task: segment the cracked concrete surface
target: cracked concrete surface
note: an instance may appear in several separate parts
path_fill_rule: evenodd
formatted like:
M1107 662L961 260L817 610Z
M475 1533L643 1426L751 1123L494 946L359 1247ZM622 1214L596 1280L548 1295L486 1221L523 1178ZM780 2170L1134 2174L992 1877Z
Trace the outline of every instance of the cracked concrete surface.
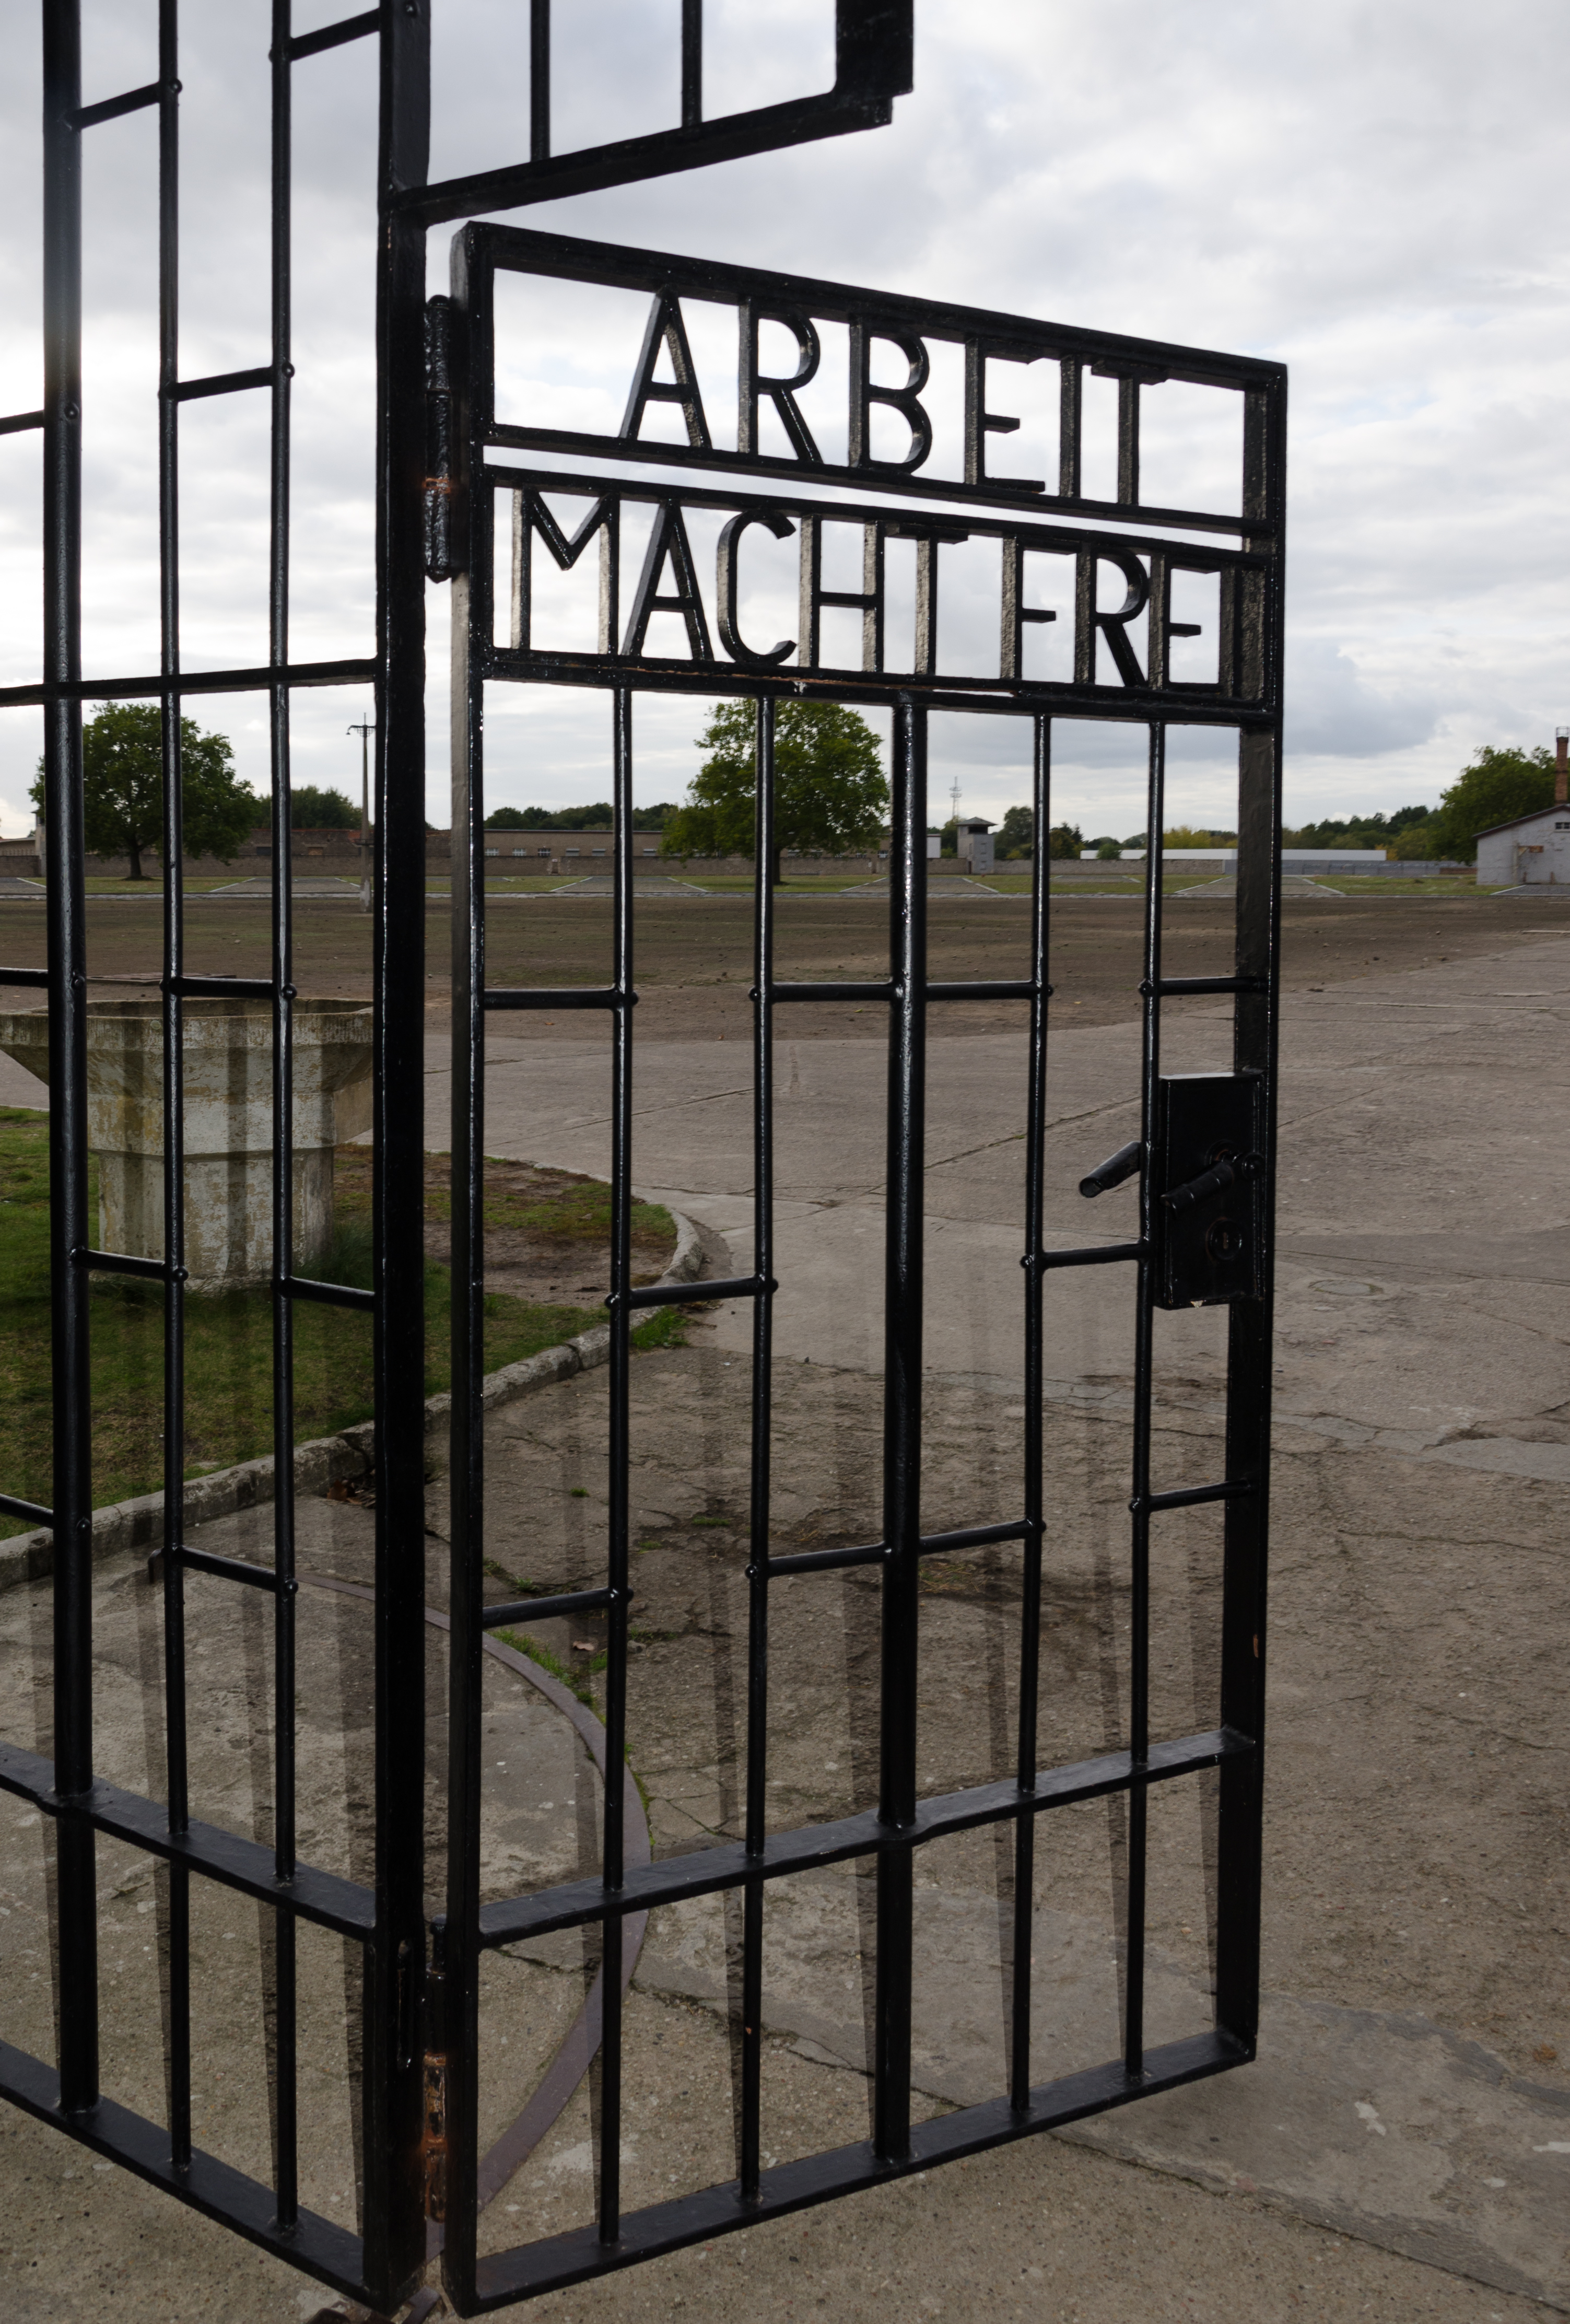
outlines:
M1556 939L1290 1001L1284 1038L1282 1249L1263 2034L1257 2065L942 2173L543 2301L542 2314L574 2320L815 2310L832 2317L1078 2315L1091 2324L1171 2312L1509 2319L1570 2310L1570 2051L1562 1655L1566 1591L1561 1494L1570 1447L1565 1296L1570 1236L1555 1134L1570 945ZM722 1307L679 1349L641 1358L633 1374L637 1567L632 1744L659 1853L734 1830L742 1760L747 1317ZM877 1498L882 1058L869 1043L780 1042L777 1533L792 1545L873 1536ZM994 1033L933 1045L927 1501L937 1524L1012 1514L1020 1441L1020 1044ZM1126 1673L1122 1505L1130 1339L1119 1292L1054 1280L1047 1434L1054 1526L1047 1645L1048 1756L1081 1757L1115 1733ZM107 2291L134 2316L309 2317L318 2295L115 2172L78 2205L86 2161L24 2120L5 2121L0 2183L14 2190L0 2276L20 2319L89 2315ZM712 1901L654 1914L627 2016L628 2200L731 2175L733 1924ZM854 1873L836 1870L771 1892L765 1978L765 2134L778 2157L865 2135L866 1898ZM876 1600L854 1572L777 1587L771 1817L781 1825L863 1803L873 1781ZM998 2087L1011 1868L983 1834L923 1851L916 2085L927 2112ZM604 1376L580 1376L492 1417L489 1554L549 1587L592 1575L603 1502ZM751 1154L743 1049L671 1041L642 1049L634 1159L641 1188L705 1223L716 1273L749 1260ZM1093 2062L1118 2039L1117 1814L1100 1805L1045 1819L1037 1853L1037 2070ZM1016 1667L1011 1552L946 1561L923 1596L923 1782L943 1789L1004 1766ZM501 1887L595 1858L595 1788L570 1746L497 1695L487 1710L486 1875ZM602 1047L493 1041L488 1148L556 1167L603 1170L609 1126ZM1073 1192L1080 1170L1128 1136L1136 1047L1128 1026L1055 1037L1048 1239L1074 1243L1121 1231L1117 1194L1091 1210ZM1205 2022L1210 1971L1206 1799L1172 1785L1152 1804L1152 2006L1159 2032ZM1156 1716L1173 1733L1201 1724L1213 1674L1214 1519L1199 1510L1164 1527L1157 1566ZM494 1963L485 1997L489 2120L504 2119L593 1969L578 1940ZM1162 1317L1157 1452L1163 1483L1212 1473L1220 1417L1217 1318ZM581 2218L592 2189L593 2092L586 2088L485 2223L493 2246ZM1187 1003L1168 1047L1169 1070L1222 1065L1220 1015ZM323 1557L363 1557L365 1513L322 1504ZM591 1623L544 1632L564 1660L597 1641ZM239 1547L254 1515L208 1529L211 1547ZM249 1775L231 1799L239 1821L265 1804Z

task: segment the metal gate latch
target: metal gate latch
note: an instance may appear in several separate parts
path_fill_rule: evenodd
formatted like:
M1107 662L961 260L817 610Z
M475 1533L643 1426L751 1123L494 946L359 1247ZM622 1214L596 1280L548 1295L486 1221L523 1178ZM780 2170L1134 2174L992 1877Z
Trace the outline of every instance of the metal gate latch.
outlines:
M1161 1080L1157 1111L1154 1185L1161 1191L1151 1215L1156 1300L1166 1309L1218 1304L1259 1296L1263 1240L1265 1172L1261 1079L1254 1074L1177 1075Z

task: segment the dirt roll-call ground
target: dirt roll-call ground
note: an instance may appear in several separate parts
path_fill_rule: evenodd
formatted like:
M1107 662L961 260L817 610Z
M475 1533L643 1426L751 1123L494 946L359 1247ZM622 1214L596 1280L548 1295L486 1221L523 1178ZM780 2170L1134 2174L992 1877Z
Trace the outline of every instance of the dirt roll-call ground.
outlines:
M1283 906L1283 986L1290 992L1473 954L1564 927L1564 906L1548 898L1407 896L1288 897ZM752 900L745 896L640 896L635 911L637 1033L648 1038L745 1038L750 1021ZM1059 1023L1121 1022L1137 1013L1141 913L1131 898L1054 895L1051 919L1053 1015ZM492 984L605 984L611 966L608 899L566 895L493 899L486 912L487 975ZM884 977L888 967L888 899L873 895L817 896L787 893L777 899L778 972L784 979ZM934 981L1015 977L1026 973L1030 906L1022 897L979 897L930 901L929 953ZM366 997L370 987L370 920L354 901L301 896L294 905L294 979L299 991L320 997ZM189 900L185 918L188 973L263 978L269 972L271 936L266 898ZM161 899L90 899L87 907L88 974L94 978L161 974ZM1172 976L1229 972L1233 905L1230 898L1168 898L1164 918L1165 964ZM887 1019L874 1003L858 1016L853 1005L792 1007L794 1037L883 1038ZM0 904L5 962L24 968L45 964L42 899ZM427 995L432 1026L446 1020L449 988L446 898L430 897L427 910ZM1012 1029L1018 1003L946 1004L942 1027L954 1033ZM529 1038L585 1039L589 1020L575 1013L529 1019ZM0 985L5 1006L38 1006L35 990Z
M1277 1448L1265 1978L1306 2003L1440 2024L1496 2061L1502 2084L1565 2100L1564 1803L1551 1713L1565 1608L1557 1487L1326 1443L1288 1421ZM1526 2319L1538 2302L1261 2209L1242 2179L1228 2198L1039 2140L946 2173L543 2301L562 2320L810 2312L831 2318L1215 2315ZM633 1367L634 1602L630 1744L658 1855L733 1834L743 1759L749 1369L706 1314ZM627 2200L648 2202L734 2172L733 1915L708 1903L655 1915L626 2017ZM1092 1754L1117 1737L1127 1700L1127 1419L1109 1378L1099 1408L1053 1405L1048 1431L1053 1553L1043 1635L1043 1761ZM866 1896L848 1868L771 1898L764 2136L775 2159L866 2135L865 2081L856 2063L870 1973ZM799 1577L774 1591L770 1824L840 1814L875 1782L877 1586L855 1572ZM604 1559L605 1374L568 1380L494 1416L487 1430L489 1594L593 1585ZM1011 1546L932 1561L922 1589L921 1787L937 1790L1006 1774L1017 1685L1018 1554ZM918 2116L959 2101L975 2055L996 2059L1003 2007L999 1921L1012 1868L993 1835L970 1833L922 1852ZM1097 1803L1043 1820L1036 1855L1043 2073L1116 2048L1120 1810ZM1284 985L1303 994L1500 953L1566 931L1556 902L1393 897L1286 903ZM882 1393L875 1373L815 1362L776 1368L775 1547L876 1538ZM751 968L747 899L639 901L639 1036L747 1043ZM524 1741L511 1688L497 1683L487 1702L486 1893L592 1867L594 1781ZM1164 1528L1157 1556L1154 1691L1162 1731L1188 1732L1213 1716L1216 1517L1197 1510ZM1022 1416L1016 1400L956 1378L931 1385L924 1487L935 1526L1013 1514ZM203 1609L214 1809L239 1825L266 1813L265 1636L212 1586ZM215 2144L243 2136L225 2110L244 2094L245 2167L266 2170L255 1920L220 1904L212 1928L204 2128ZM486 1970L487 2131L501 2126L581 1997L594 1950L517 1949ZM1150 1941L1165 1997L1204 1995L1211 1947L1206 1797L1175 1785L1152 1808ZM1057 1025L1125 1026L1138 1013L1139 907L1074 896L1052 911ZM494 982L605 982L610 913L599 899L492 904L489 973ZM484 2222L491 2247L582 2218L592 2203L596 2093L589 2084ZM104 1903L125 2068L157 2106L156 1913L128 1855ZM273 2263L243 2294L223 2276L226 2238L128 2187L122 2206L190 2286L190 2310L283 2319L312 2311ZM850 978L886 974L887 899L781 899L780 973ZM104 1701L124 1779L145 1784L136 1637L152 1671L155 1600L131 1573L106 1578ZM963 899L931 905L934 977L1020 975L1029 919L1022 901ZM300 900L296 976L302 991L364 992L369 924L351 908ZM1212 1381L1168 1382L1156 1441L1164 1482L1201 1481L1221 1459ZM363 1852L363 1731L323 1737L314 1853ZM1175 975L1227 969L1232 901L1221 897L1168 903L1166 969ZM96 974L155 968L157 916L142 902L91 907ZM212 966L266 973L265 905L192 906ZM321 1504L302 1515L308 1563L349 1578L369 1572L369 1513ZM501 1218L487 1232L487 1268L530 1268L526 1296L589 1299L578 1245L512 1252ZM598 1701L603 1640L593 1620L536 1626L539 1645ZM887 1017L853 1005L793 1013L792 1038L867 1040L873 1074ZM338 2018L352 1997L337 1965L319 1989L324 2120L342 2085ZM19 1711L48 1638L41 1602L14 1609L9 1644ZM23 2124L15 2135L58 2210L79 2156ZM586 1038L582 1014L529 1019L530 1078ZM580 1176L513 1161L489 1185L509 1212ZM365 1672L353 1609L311 1627L325 1666ZM1017 1005L946 1007L934 1035L1018 1032ZM445 1593L446 1487L436 1459L428 1514L431 1602ZM445 899L431 901L431 1028L446 1021ZM46 1968L43 1890L32 1874L8 1897ZM317 2197L352 2209L353 2165L323 2151ZM432 1647L433 1778L439 1778L443 1666ZM83 2233L111 2232L114 2200L96 2182ZM261 1512L221 1545L265 1555ZM1092 1993L1094 2024L1064 2012L1072 1991ZM1523 1443L1561 1443L1551 1415ZM1352 2122L1371 2154L1386 2133Z

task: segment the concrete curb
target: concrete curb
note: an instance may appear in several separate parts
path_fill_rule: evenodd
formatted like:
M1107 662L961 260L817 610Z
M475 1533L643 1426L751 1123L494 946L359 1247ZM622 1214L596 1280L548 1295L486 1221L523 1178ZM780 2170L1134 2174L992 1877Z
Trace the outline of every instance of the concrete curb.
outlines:
M611 1329L607 1323L486 1376L482 1392L485 1410L495 1408L608 1360ZM189 1530L273 1499L274 1461L270 1455L187 1481L184 1508ZM334 1482L358 1478L370 1471L374 1457L374 1423L368 1422L295 1447L294 1488L301 1495L319 1494ZM128 1551L155 1550L163 1541L163 1495L158 1491L95 1511L92 1552L95 1563ZM44 1528L0 1542L0 1592L42 1577L53 1571L53 1529ZM703 1251L699 1228L683 1214L672 1213L678 1242L660 1285L696 1282L702 1271ZM450 1424L451 1396L442 1393L426 1400L426 1435L445 1435Z

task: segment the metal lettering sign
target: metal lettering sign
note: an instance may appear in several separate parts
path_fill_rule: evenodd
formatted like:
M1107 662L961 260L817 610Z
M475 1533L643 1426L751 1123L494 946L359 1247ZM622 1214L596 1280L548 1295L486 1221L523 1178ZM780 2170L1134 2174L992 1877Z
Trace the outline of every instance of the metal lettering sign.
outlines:
M1252 2055L1257 2022L1275 1061L1285 375L1278 366L869 291L485 225L461 233L453 249L452 297L431 301L428 571L453 581L454 1255L468 1291L455 1305L448 1915L444 1929L445 2277L462 2313L500 2305L1227 2069ZM613 1287L604 1548L592 1587L535 1603L534 1615L591 1607L606 1619L605 1764L620 1766L628 1733L631 1329L640 1309L685 1297L750 1303L753 1318L744 1831L691 1853L635 1855L608 1783L597 1871L562 1885L499 1894L481 1875L482 1647L529 1604L485 1602L483 1197L486 1016L571 1008L605 1011L612 1028ZM632 1277L634 698L640 693L754 697L753 1272L733 1279L640 1289ZM776 1012L804 1001L888 1011L883 1507L881 1537L850 1548L778 1554L771 1543ZM925 1104L932 1013L962 1000L1014 1001L1029 1030L1025 1195L1020 1217L1025 1439L1016 1515L936 1533L922 1519ZM1053 719L1137 720L1149 733L1140 1138L1083 1181L1090 1195L1138 1175L1140 1228L1133 1240L1048 1250L1044 1235ZM1060 1269L1122 1269L1135 1322L1130 1449L1131 1694L1123 1745L1090 1761L1039 1765L1038 1659L1055 1507L1044 1474L1043 1334L1048 1286ZM561 682L611 690L614 803L612 976L607 987L501 988L486 981L484 825L486 687ZM603 2024L592 2225L483 2253L481 1963L550 1931L598 1932ZM741 2058L735 2179L650 2208L621 2202L624 1928L665 1904L738 1892L742 1902ZM799 696L891 706L889 969L884 978L794 982L778 973L771 867L776 710ZM876 1863L877 1935L869 2140L783 2164L762 2155L764 1889L836 1861ZM956 710L1025 718L1033 741L1030 972L1006 982L936 982L928 969L928 720ZM868 1566L882 1600L878 1796L839 1821L783 1827L770 1808L770 1591L784 1577ZM933 1840L981 1827L1012 1834L1011 1998L1007 2068L995 2098L923 2123L911 2120L915 1852ZM1032 2086L1032 1863L1038 1818L1096 1797L1127 1802L1122 2053L1104 2066ZM1020 1561L1021 1675L1011 1777L936 1794L919 1777L919 1580L926 1561L1007 1543ZM1240 801L1235 969L1209 978L1162 973L1166 736L1172 724L1229 726L1238 733ZM1151 2043L1145 2024L1147 1801L1151 1785L1218 1771L1215 1988L1211 2021ZM642 295L641 327L626 331L625 401L618 431L511 417L510 291L557 281ZM1215 1725L1196 1734L1158 1731L1150 1717L1151 1531L1167 1510L1216 1504L1224 1513L1223 1638ZM1226 1474L1201 1486L1162 1488L1150 1469L1155 1313L1192 1304L1228 1310ZM1231 493L1213 506L1150 505L1148 418L1166 383L1204 390L1230 407ZM1000 474L992 439L1016 432L1002 366L1056 371L1057 472L1053 484ZM1233 1008L1233 1072L1168 1081L1160 1070L1162 1004L1194 994L1227 996ZM1115 485L1087 493L1086 378L1116 382ZM959 656L943 626L956 554L972 549ZM1209 622L1175 618L1175 584L1209 588ZM712 356L728 339L736 392L722 424Z
M511 543L505 634L484 629L485 669L494 678L616 686L635 676L663 687L746 691L770 673L845 699L891 701L901 691L932 706L1256 724L1273 716L1276 674L1267 664L1279 517L1264 504L1279 372L1269 365L742 269L637 253L504 227L472 226L456 245L454 301L432 302L433 360L443 405L462 386L470 466L432 480L428 570L447 576L455 494L475 494L472 587L490 597L492 535ZM495 281L511 274L649 290L652 299L616 435L513 423L496 414ZM1150 507L1141 497L1142 397L1168 381L1218 391L1238 406L1242 454L1233 509ZM1002 365L1051 364L1057 375L1058 455L1054 485L989 473L989 437L1016 430L1018 418L990 409ZM946 670L938 665L939 595L947 550L972 540L997 543L995 647L984 666ZM733 444L717 440L689 346L682 303L701 301L734 315L739 384ZM533 615L540 582L594 552L600 576L597 634L575 650L539 645ZM748 638L739 611L747 567L768 540L790 542L797 567L795 637ZM1082 490L1085 377L1117 382L1116 495L1099 500ZM924 399L935 345L963 351L963 455L946 474L934 463L934 425ZM1173 619L1173 583L1179 575L1214 576L1213 678L1176 676L1171 644L1201 626ZM823 325L838 324L845 358L837 388L847 456L826 457L802 410L802 390L824 379ZM887 632L890 543L912 544L914 628L900 659ZM679 484L507 462L519 450L679 472ZM1063 677L1030 676L1027 633L1060 622L1072 644ZM824 546L850 529L857 536L861 588L825 586ZM859 652L845 663L825 659L825 609L859 613ZM785 376L760 371L760 328L768 322L790 334L799 362ZM624 519L636 507L653 512L637 570L623 572ZM675 612L687 631L682 654L650 651L651 616ZM895 458L873 451L876 409L896 415L908 441ZM686 441L650 439L651 406L679 411ZM891 347L908 368L902 385L874 382L874 355ZM694 544L698 515L723 520L707 559ZM774 414L790 451L763 450L762 416ZM920 503L965 503L964 523ZM449 344L456 313L463 318L464 355ZM718 489L699 479L718 470L734 481ZM1039 512L1103 522L1041 522ZM1237 545L1184 537L1238 535Z

